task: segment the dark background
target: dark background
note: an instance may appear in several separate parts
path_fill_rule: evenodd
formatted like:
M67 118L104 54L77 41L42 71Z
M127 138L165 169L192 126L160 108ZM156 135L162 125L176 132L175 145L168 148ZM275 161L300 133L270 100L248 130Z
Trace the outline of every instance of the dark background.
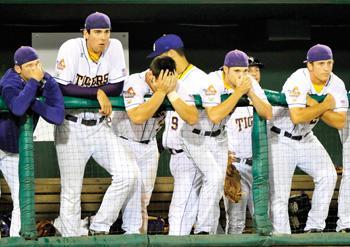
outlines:
M185 44L186 52L190 61L207 72L215 70L222 65L224 56L228 51L237 48L259 58L265 65L262 74L262 86L267 89L280 90L287 77L294 71L302 66L308 49L315 44L320 43L329 45L333 50L335 61L334 72L343 79L348 90L350 77L349 65L350 55L350 4L345 1L211 1L194 0L190 1L120 1L41 1L0 1L0 30L1 36L0 59L0 74L13 64L12 57L14 52L20 45L31 45L31 32L75 32L82 28L86 16L95 11L100 11L109 15L111 19L113 32L129 32L130 69L131 73L142 71L147 67L150 61L144 57L151 52L154 40L166 33L175 33L181 36ZM319 124L315 131L330 153L336 165L341 165L341 148L337 131ZM159 175L169 175L165 157L163 159ZM46 143L37 144L37 152L49 154ZM46 173L49 169L42 169L37 170L45 170L45 175L39 172L38 176L58 176L58 170ZM37 162L39 166L47 166L50 159L48 154L48 158Z

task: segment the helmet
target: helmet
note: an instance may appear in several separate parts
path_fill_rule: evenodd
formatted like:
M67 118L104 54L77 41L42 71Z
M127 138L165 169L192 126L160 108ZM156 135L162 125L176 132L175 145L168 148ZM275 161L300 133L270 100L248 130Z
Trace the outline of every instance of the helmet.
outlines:
M260 62L260 60L256 58L252 57L249 57L248 60L249 64L249 68L251 66L256 66L260 68L263 68L264 66L264 64Z

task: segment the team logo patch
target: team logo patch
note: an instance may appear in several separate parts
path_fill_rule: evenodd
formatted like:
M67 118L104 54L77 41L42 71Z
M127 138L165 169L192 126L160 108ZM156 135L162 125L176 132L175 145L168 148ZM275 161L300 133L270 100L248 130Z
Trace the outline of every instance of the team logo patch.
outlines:
M215 95L217 92L213 85L211 85L206 89L204 90L205 94L205 95L209 96L210 95Z
M64 59L59 60L61 61L57 61L57 65L56 66L58 70L64 70L66 66L65 63Z
M125 68L123 68L122 71L123 76L125 76L129 73L127 73L127 69Z
M130 87L127 89L128 90L123 92L123 96L126 98L133 98L136 94L133 88L131 87Z
M288 91L290 97L296 98L300 96L301 93L300 92L298 87L294 87L293 89Z

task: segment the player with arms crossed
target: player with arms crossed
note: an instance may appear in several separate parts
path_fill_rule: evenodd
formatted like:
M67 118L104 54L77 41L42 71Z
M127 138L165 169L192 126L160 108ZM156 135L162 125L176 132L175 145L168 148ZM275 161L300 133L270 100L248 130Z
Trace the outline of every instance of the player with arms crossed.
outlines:
M111 23L109 17L102 13L97 12L87 16L83 32L84 38L70 39L61 46L58 53L56 68L56 76L61 88L63 95L93 99L97 99L101 108L98 112L80 109L74 110L67 110L64 124L56 129L56 146L61 178L61 195L60 216L55 221L55 226L64 237L84 235L88 232L82 232L80 227L81 213L80 199L84 172L87 161L92 157L112 176L112 181L104 196L101 206L91 222L90 229L91 234L107 234L111 226L117 218L120 210L125 202L132 199L136 202L140 201L140 195L137 189L139 174L137 165L128 149L124 148L119 138L115 138L113 130L107 122L112 110L111 102L108 97L120 95L126 74L126 70L123 49L120 41L110 38ZM126 228L123 224L123 229L128 233L138 233L141 226L141 214L140 203L136 203L133 217L126 220L133 221L127 225L133 228Z
M159 112L159 108L166 97L175 91L179 91L180 94L189 95L181 92L183 88L180 83L177 86L177 80L175 76L175 70L176 68L174 60L169 57L158 57L152 60L149 70L131 75L125 80L123 94L126 109L127 113L120 111L114 113L113 122L117 135L121 137L125 143L133 152L141 172L142 181L141 198L141 202L143 222L142 226L141 233L147 233L148 218L147 207L149 204L157 173L158 161L158 154L157 143L155 138L157 133L160 128L160 123L164 120L165 112ZM198 115L197 110L194 105L188 105L179 98L171 102L175 108L183 107L187 113L182 117L185 119ZM130 200L124 210L123 217L132 217L133 209L134 206Z
M0 84L0 89L1 95L10 111L11 112L0 112L0 168L9 186L13 203L13 208L10 232L10 236L19 236L21 224L20 219L19 194L19 174L18 170L19 156L19 146L18 142L20 125L24 123L25 119L24 115L27 113L33 115L35 124L40 116L50 123L55 124L61 124L64 119L64 105L62 93L53 77L43 70L40 60L37 53L32 47L26 46L22 46L14 53L14 62L15 66L7 71L1 79ZM37 100L37 96L44 96L44 101Z
M328 46L319 44L310 48L307 54L306 67L299 69L290 76L285 83L282 91L286 97L289 108L277 107L270 126L271 136L269 144L270 176L271 209L270 214L274 233L291 234L288 213L288 203L294 171L297 166L312 177L315 184L312 200L312 207L308 214L308 218L304 232L321 232L324 228L337 177L334 166L327 152L312 131L319 119L332 127L339 129L343 128L346 122L346 113L348 105L347 95L343 81L332 72L334 61L332 51ZM308 94L327 95L321 104L312 99Z
M249 100L252 106L236 107L233 112L227 123L228 145L228 149L230 153L234 154L232 166L235 166L241 175L241 190L242 196L240 201L236 203L229 200L225 197L226 217L226 233L232 234L237 233L242 233L245 226L246 211L247 205L252 216L254 213L252 191L252 140L251 135L253 123L253 107L254 107L259 115L266 119L271 119L272 115L272 108L258 82L253 77L248 74L250 64L245 60L246 54L238 50L234 50L227 54L225 61L233 60L230 62L226 62L222 69L209 74L210 81L221 85L220 91L225 92L232 95L237 94L242 96L240 89L241 84L247 81L251 81L251 87L247 94ZM242 59L243 63L237 63Z

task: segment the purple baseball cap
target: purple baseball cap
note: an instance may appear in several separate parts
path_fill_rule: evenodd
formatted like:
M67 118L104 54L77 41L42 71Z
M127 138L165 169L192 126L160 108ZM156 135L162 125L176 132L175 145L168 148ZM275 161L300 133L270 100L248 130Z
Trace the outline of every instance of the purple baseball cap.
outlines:
M248 67L249 65L248 58L247 54L242 51L241 51L237 49L231 51L226 54L224 62L224 66L231 67Z
M309 49L307 53L307 57L304 63L308 62L312 62L316 61L333 59L333 56L331 48L325 45L319 44L317 44Z
M164 35L156 40L153 46L153 52L148 55L147 58L153 58L162 54L163 53L168 51L172 49L176 49L184 47L183 41L182 41L180 37L174 34L166 34L168 35Z
M89 30L94 29L111 29L111 23L110 18L105 14L100 12L96 12L91 14L86 18L84 28L85 29Z
M19 66L28 62L35 60L39 58L37 53L35 49L29 46L22 46L18 49L17 49L14 55L14 64Z

